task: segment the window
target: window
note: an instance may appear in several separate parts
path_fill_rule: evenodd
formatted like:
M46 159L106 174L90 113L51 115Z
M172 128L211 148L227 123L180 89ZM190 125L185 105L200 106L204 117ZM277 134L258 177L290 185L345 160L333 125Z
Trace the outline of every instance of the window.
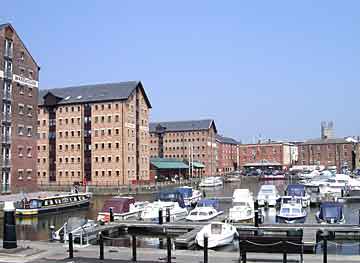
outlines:
M111 123L111 116L108 116L108 123Z
M111 149L111 143L108 143L108 148Z
M24 114L24 105L22 104L18 104L19 108L19 114L22 115Z
M104 123L105 119L105 117L103 116L101 116L101 123Z
M95 110L98 110L98 105L95 105Z
M59 132L59 137L62 138L62 132Z
M115 122L119 122L119 115L116 115L115 118Z
M65 122L65 124L68 124L68 119L66 117Z
M110 177L112 173L111 171L108 171L108 176Z
M108 129L108 136L111 136L111 129Z
M81 148L80 144L77 144L77 149L80 150L80 146Z
M108 156L108 162L111 162L111 156Z
M95 116L95 123L98 123L98 116Z
M31 105L27 105L27 113L28 111L27 116L32 117L32 115L33 107Z
M18 125L18 135L22 136L24 132L24 127L22 125Z
M116 162L119 162L120 161L120 157L118 156L116 156Z
M27 157L32 157L32 148L31 147L27 147Z
M27 128L27 136L30 137L32 136L32 127L30 126L28 127Z
M104 110L104 105L102 103L101 108L101 110Z
M115 130L115 134L118 135L119 135L119 129L117 127Z
M74 124L74 118L71 118L71 123Z
M119 143L117 141L116 143L116 147L118 150L119 146Z
M71 136L74 137L75 133L74 131L71 131Z
M81 133L80 129L77 133L78 137L82 136L81 135Z

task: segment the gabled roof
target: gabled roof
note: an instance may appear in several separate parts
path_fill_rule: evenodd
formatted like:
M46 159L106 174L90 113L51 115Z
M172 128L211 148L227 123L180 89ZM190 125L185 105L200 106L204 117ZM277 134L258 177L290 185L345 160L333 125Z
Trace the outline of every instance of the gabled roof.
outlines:
M21 37L18 35L14 27L9 23L3 23L5 24L0 24L0 30L1 30L7 27L10 27L14 32L17 36L21 42L23 46L27 52L30 56L34 63L37 65L38 69L39 70L40 70L40 66L39 66L34 58L27 48Z
M221 143L227 144L231 144L235 145L240 144L239 142L234 139L229 137L225 137L217 134L216 136L216 140Z
M304 142L299 145L304 145L321 144L343 144L347 143L349 144L353 142L347 140L343 138L336 138L332 139L311 139Z
M149 124L150 130L150 132L156 132L157 127L162 127L167 132L189 131L194 131L207 130L211 128L213 126L215 130L216 133L217 131L215 124L215 121L211 119L204 119L202 120L197 120L181 121L159 122L153 122Z
M71 87L51 89L40 89L39 91L38 102L39 106L44 104L44 96L51 94L62 99L57 104L74 104L81 103L100 102L120 100L124 100L128 99L135 90L135 89L139 87L142 93L149 108L151 108L151 105L140 81L126 81L128 82L111 83L90 85L86 85Z

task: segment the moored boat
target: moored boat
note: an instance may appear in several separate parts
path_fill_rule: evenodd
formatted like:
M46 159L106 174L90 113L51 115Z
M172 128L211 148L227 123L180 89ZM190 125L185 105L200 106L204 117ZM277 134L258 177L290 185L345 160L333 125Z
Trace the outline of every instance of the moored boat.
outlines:
M289 184L286 189L285 194L285 196L301 198L303 207L307 207L310 206L310 197L306 190L305 186L300 184Z
M150 202L138 202L132 197L127 197L115 196L105 201L102 210L98 214L97 220L99 221L108 222L110 219L110 208L112 209L114 220L123 220L131 218L138 218L144 209Z
M185 206L189 206L188 207L192 206L194 207L200 199L201 199L202 195L201 191L193 189L192 187L186 186L182 186L184 187L179 187L178 186L177 191L182 194L184 200Z
M321 203L319 211L317 212L315 217L316 217L317 222L323 224L343 224L345 223L345 219L343 211L343 206L341 203L335 202L324 202L322 203Z
M279 198L278 192L275 185L262 185L257 196L257 199L259 206L276 206L277 202Z
M254 201L252 193L247 189L235 189L233 195L233 204L232 202L233 207L229 209L229 220L232 222L252 222L254 218L255 214L254 213Z
M302 199L297 197L295 197L288 200L284 199L282 205L281 203L280 211L277 213L276 218L277 222L284 223L304 223L306 219L307 213L302 204Z
M200 247L204 247L204 236L208 236L208 248L213 248L227 245L233 242L235 236L238 234L235 227L229 224L225 223L218 222L214 222L212 223L207 225L202 228L196 236L196 239L195 237L196 242Z
M36 216L42 214L62 211L62 210L74 208L85 207L89 206L92 195L91 193L69 193L67 194L62 194L50 196L34 198L28 200L25 198L19 202L15 203L16 211L16 215L21 217L32 216Z
M191 210L186 218L186 220L191 221L205 221L210 220L214 218L223 213L223 211L217 211L215 208L211 207L207 207L203 206L205 207L197 207L192 210Z
M204 178L200 183L199 186L202 187L211 187L222 186L223 184L223 182L221 178L217 177L208 177Z

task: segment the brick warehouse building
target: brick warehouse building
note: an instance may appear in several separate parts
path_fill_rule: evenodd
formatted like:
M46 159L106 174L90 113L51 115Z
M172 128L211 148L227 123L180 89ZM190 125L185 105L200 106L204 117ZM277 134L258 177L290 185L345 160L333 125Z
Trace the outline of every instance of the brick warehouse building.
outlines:
M271 166L272 167L282 169L288 169L291 165L295 163L295 154L294 154L296 146L290 143L282 142L278 142L269 141L256 144L239 144L240 164L241 167L255 167L255 166L259 168Z
M224 174L232 172L238 169L239 165L239 142L231 138L222 136L217 134L216 138L217 148L217 173L220 175L224 175Z
M352 142L354 141L341 138L333 138L331 139L315 139L306 141L298 145L299 158L298 163L300 165L323 165L327 168L335 165L339 173L342 167L346 167L352 170L355 168L355 151L356 145Z
M0 80L2 100L1 101L2 114L1 119L1 150L1 192L4 193L25 191L23 192L33 191L37 189L36 176L36 140L35 131L37 118L37 114L36 110L37 106L39 67L34 59L29 52L11 24L2 24L0 27Z
M201 165L205 166L202 170L201 175L207 176L216 175L216 160L217 152L216 137L217 131L215 121L210 119L205 120L180 121L164 122L156 122L150 123L150 156L154 158L156 157L165 158L175 158L184 160L185 162L199 164L199 169Z
M51 184L70 185L77 182L85 182L94 185L122 185L149 182L149 112L151 105L144 90L142 83L137 81L130 81L120 83L102 84L54 89L48 90L41 90L39 96L38 119L38 183L43 184Z

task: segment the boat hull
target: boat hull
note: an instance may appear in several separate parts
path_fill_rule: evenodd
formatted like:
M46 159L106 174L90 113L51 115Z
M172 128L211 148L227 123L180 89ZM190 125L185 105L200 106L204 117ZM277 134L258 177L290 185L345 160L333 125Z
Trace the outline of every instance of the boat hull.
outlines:
M47 207L42 208L30 209L22 209L20 208L16 209L16 216L21 217L30 217L37 216L42 214L55 213L60 212L64 210L69 210L79 208L83 208L88 207L90 203L89 199L85 200L67 204L55 205Z
M276 216L276 221L279 223L286 223L290 224L299 223L305 223L306 219L306 215L304 216L290 217L286 217L279 215Z

